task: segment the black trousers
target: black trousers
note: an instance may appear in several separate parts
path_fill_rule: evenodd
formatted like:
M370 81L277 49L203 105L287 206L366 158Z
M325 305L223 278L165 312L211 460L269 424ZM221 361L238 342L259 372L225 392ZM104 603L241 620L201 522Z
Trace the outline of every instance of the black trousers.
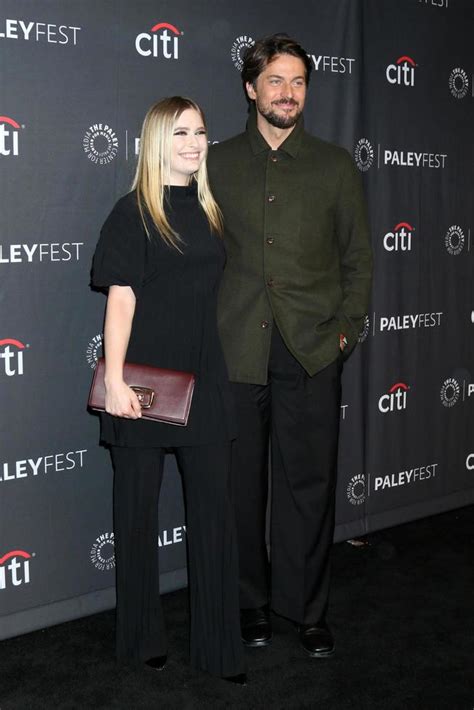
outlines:
M311 378L288 350L274 324L269 364L268 385L233 384L238 414L238 439L233 443L231 475L239 544L240 602L242 608L256 608L270 602L274 611L299 623L313 623L324 617L328 601L330 549L333 541L337 453L340 413L342 356ZM268 444L271 440L271 510L270 565L268 559L265 538L268 491Z
M219 676L235 675L244 671L244 665L239 622L237 543L229 488L230 443L207 446L176 448L175 452L183 478L186 507L191 626L190 633L190 653L192 666ZM136 665L155 656L166 655L168 647L159 590L158 541L158 500L163 474L165 449L111 447L114 470L114 518L117 602L116 617L116 645L118 662Z

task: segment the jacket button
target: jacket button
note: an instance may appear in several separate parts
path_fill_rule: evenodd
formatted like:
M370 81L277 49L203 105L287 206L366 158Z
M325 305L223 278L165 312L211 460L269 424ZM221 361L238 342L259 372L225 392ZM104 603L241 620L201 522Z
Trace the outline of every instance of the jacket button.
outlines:
M277 162L278 160L277 156L273 154L270 157L271 161L273 162Z
M261 328L264 329L268 328L269 324L269 322L265 320L261 322Z
M274 282L272 278L270 278L267 282L267 286L271 288L274 286Z
M268 196L268 202L270 203L274 202L276 198L275 199L275 195L272 194Z
M272 245L274 242L274 237L267 237L266 241L268 245Z

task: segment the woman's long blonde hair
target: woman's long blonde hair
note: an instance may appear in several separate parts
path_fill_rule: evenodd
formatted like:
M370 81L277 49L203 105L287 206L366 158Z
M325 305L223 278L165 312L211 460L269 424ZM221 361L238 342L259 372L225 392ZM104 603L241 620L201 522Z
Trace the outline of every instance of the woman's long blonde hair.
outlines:
M189 98L176 96L160 100L149 109L145 117L141 132L139 158L132 186L136 191L140 213L148 238L150 234L145 215L147 211L163 240L170 246L180 251L181 237L170 225L165 212L165 191L170 183L170 161L174 127L180 115L187 109L194 109L200 114L205 128L205 117L200 107ZM222 214L210 190L205 159L197 171L191 177L197 184L199 202L207 217L211 230L221 236L223 229Z

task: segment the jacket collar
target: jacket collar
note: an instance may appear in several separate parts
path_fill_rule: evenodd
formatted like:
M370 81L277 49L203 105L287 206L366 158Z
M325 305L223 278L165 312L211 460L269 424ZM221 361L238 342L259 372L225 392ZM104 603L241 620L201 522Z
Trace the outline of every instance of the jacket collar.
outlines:
M270 147L258 129L257 124L257 114L254 101L252 101L249 108L249 115L247 123L247 132L251 148L254 155L270 150ZM293 158L297 157L302 141L304 133L304 123L303 116L300 115L293 130L278 149L285 152Z

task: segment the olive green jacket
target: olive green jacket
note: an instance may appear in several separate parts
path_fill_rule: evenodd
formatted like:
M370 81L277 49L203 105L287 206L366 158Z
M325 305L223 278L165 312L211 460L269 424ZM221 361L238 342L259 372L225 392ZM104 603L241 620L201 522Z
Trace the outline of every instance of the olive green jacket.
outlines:
M350 155L346 150L305 133L302 116L291 133L278 150L272 151L257 128L255 109L251 109L246 132L212 147L208 157L208 169L212 191L224 215L227 258L220 294L218 316L221 338L231 380L237 382L266 384L272 326L275 321L289 350L311 376L335 360L339 353L339 333L344 334L348 341L347 353L356 345L368 307L372 262L365 204L359 173Z

